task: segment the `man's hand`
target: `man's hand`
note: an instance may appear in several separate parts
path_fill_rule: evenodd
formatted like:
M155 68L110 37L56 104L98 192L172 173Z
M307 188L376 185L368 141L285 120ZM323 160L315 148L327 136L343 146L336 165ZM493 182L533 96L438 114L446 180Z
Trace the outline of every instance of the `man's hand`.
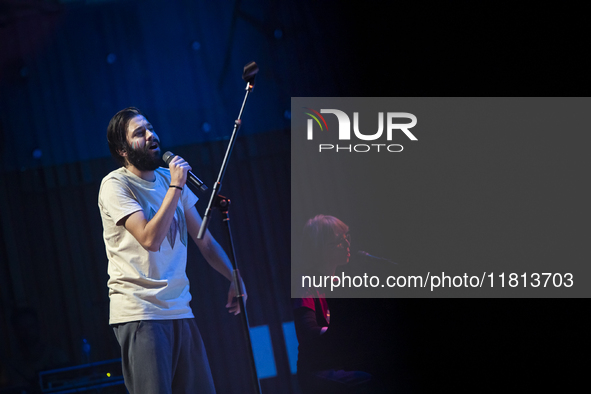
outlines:
M228 294L228 301L226 305L230 313L234 313L235 316L240 313L240 305L236 297L237 293L237 290L234 285L234 281L231 281L230 288ZM244 305L246 305L247 295L246 290L243 283L241 278L239 278L243 292L243 299Z
M192 170L191 166L183 159L179 156L175 156L169 163L169 167L171 178L171 185L178 186L182 188L186 183L188 171Z

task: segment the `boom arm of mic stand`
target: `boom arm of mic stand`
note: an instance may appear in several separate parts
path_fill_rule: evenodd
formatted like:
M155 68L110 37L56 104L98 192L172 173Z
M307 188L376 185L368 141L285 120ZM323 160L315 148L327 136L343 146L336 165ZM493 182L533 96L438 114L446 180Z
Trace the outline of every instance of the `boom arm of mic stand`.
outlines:
M233 242L231 233L229 215L229 200L218 194L221 189L222 181L230 154L233 148L238 130L241 124L241 117L248 97L253 87L254 76L247 83L246 92L238 118L235 122L234 128L218 177L211 194L209 203L204 215L203 221L197 236L198 239L202 239L207 229L211 216L211 212L213 208L221 208L222 212L225 216L224 221L227 235L230 245L229 252L229 259L233 269L232 278L237 293L236 297L241 311L240 318L242 325L244 338L246 343L249 356L249 362L251 379L253 390L256 394L261 394L261 389L255 362L250 335L248 319L244 301L244 290L241 285L240 276L235 258Z
M209 202L207 208L203 217L202 223L197 236L197 239L201 240L206 232L209 222L211 218L211 213L214 201L218 193L221 188L221 183L216 182L212 191Z
M248 81L246 87L246 92L238 117L235 121L234 127L226 153L222 163L218 177L211 194L210 199L203 218L202 224L197 235L197 239L201 240L206 232L211 215L211 212L214 206L214 201L221 189L221 184L227 165L228 160L233 148L238 131L241 125L241 117L245 107L248 97L254 86L252 81Z

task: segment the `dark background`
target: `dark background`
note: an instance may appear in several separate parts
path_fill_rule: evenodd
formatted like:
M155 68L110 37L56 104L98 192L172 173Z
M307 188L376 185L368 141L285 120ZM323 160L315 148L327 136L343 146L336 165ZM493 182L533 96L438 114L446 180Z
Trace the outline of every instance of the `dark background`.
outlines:
M588 96L589 77L585 71L590 64L581 53L588 46L575 10L564 10L504 8L499 5L426 7L398 3L391 10L377 9L359 13L352 21L366 20L362 28L355 29L349 56L352 66L348 80L356 82L353 96L477 97ZM589 348L582 311L590 305L586 299L458 299L356 300L342 309L356 314L349 319L363 322L368 342L376 341L382 345L381 363L395 366L400 354L408 362L401 378L392 367L389 383L395 388L397 378L421 392L452 391L475 392L568 390L581 380L580 366ZM587 264L589 254L584 239L589 236L585 224L590 215L585 201L590 189L582 180L588 177L589 157L585 152L590 140L583 124L577 129L557 127L554 135L545 134L537 140L534 129L513 137L510 141L488 137L480 139L489 158L496 148L506 156L487 166L488 174L479 174L474 169L483 167L482 158L469 149L465 140L443 141L442 147L461 146L465 161L462 165L459 157L447 157L427 140L420 148L409 141L403 142L412 160L417 149L427 149L442 161L440 167L434 162L431 174L454 168L476 185L474 197L481 198L512 209L517 215L514 225L502 224L527 241L531 235L515 229L560 224L562 228L550 227L549 233L556 235L539 244L543 250L551 250L552 254L543 256L546 262L553 261L557 269ZM347 178L347 167L334 167L334 178L329 177L300 208L308 211L308 217L321 213L340 217L350 226L353 239L352 250L361 249L404 263L434 263L418 259L417 255L432 256L434 245L453 255L453 245L422 243L422 234L436 240L437 229L430 227L429 214L443 224L447 209L414 212L395 205L400 203L415 207L411 191L379 194L389 187L382 184L375 186L358 175L336 186L333 180ZM479 228L478 218L496 223L507 218L504 212L473 211L474 205L466 198L462 218L450 218L449 223L460 222L459 228L440 228L442 240L451 238L445 231L462 231L470 241L489 230ZM438 194L450 186L407 180L408 173L417 174L401 157L397 167L383 173L384 183L391 176L417 188L417 192ZM513 158L533 153L534 161L518 167L521 172L530 165L532 178L503 177L503 171L510 171ZM522 255L524 265L535 266L536 262L528 258L518 239L498 233L498 239L511 246L508 255ZM407 222L414 213L419 217L414 226L401 228L392 219L390 231L376 234L375 223L383 223L384 216ZM515 210L511 195L501 195L500 190L522 190L515 201L521 209ZM292 231L300 231L307 217L292 225ZM548 195L536 194L531 186L547 189ZM470 243L466 250L475 255L482 255L482 250L470 250ZM522 198L531 193L536 198L529 203ZM551 204L537 204L549 200L549 195L557 197ZM461 212L462 202L456 201L455 212ZM400 332L406 339L402 345L396 337ZM457 248L456 255L464 257L465 249ZM318 204L313 208L305 204L315 200ZM328 197L321 194L318 190L328 190ZM507 139L506 129L499 134ZM442 172L443 178L454 177ZM492 176L493 184L485 182Z
M107 267L96 200L101 178L116 166L109 156L104 133L109 120L116 111L131 105L141 107L158 131L165 148L183 155L207 184L212 184L243 95L242 68L248 61L256 60L262 70L244 116L244 124L222 191L232 198L234 235L239 264L249 292L250 326L270 325L278 377L262 380L263 392L298 392L284 351L281 323L292 320L288 288L290 255L289 110L291 96L555 96L588 95L589 77L583 26L575 10L506 9L490 4L469 7L447 6L443 9L394 3L386 8L381 3L345 4L335 1L268 2L264 1L205 2L199 1L0 1L0 145L3 167L0 184L1 226L0 327L2 361L13 358L17 350L9 318L15 307L35 307L44 328L43 336L66 352L71 364L82 363L81 340L86 337L92 346L91 361L118 357L118 346L108 324ZM348 317L350 324L371 323L373 337L381 350L375 358L384 366L401 364L416 392L426 387L460 391L512 391L568 385L577 379L578 355L590 347L583 331L587 300L413 300L379 300L355 306L356 314ZM238 321L225 313L226 282L206 265L194 247L187 262L195 309L219 393L247 392L248 379ZM219 226L213 223L213 235L225 246ZM585 146L587 136L580 135L576 146ZM580 176L581 194L586 188L586 177ZM208 198L202 198L197 209L202 212ZM380 215L369 207L367 215Z

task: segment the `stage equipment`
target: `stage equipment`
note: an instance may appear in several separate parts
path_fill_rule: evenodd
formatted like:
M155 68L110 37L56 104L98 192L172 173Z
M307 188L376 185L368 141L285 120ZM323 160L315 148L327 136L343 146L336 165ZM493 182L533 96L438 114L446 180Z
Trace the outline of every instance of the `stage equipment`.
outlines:
M397 263L385 258L372 255L365 251L357 251L357 255L363 258L370 259L368 260L379 262L384 262L395 265L400 265Z
M206 231L211 215L212 209L217 208L222 212L225 232L230 244L228 255L233 268L233 279L241 312L240 315L243 329L244 339L246 341L250 360L250 369L253 388L255 393L261 393L260 383L258 379L250 335L247 313L244 302L244 294L236 261L234 247L232 239L229 214L230 200L223 196L219 195L221 188L222 182L234 144L236 139L237 133L241 125L241 119L247 99L254 86L254 81L259 69L255 62L250 62L244 68L242 77L246 84L246 92L238 117L234 122L234 127L218 176L216 183L214 185L212 192L197 238L202 239Z
M91 392L96 393L126 393L122 371L121 358L105 361L97 362L76 366L44 371L39 373L39 384L43 393L59 394Z

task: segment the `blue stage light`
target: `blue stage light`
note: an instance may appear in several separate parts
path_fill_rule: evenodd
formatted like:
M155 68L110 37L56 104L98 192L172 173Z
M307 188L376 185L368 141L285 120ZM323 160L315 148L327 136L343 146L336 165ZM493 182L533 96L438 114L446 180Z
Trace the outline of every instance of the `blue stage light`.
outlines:
M290 368L291 373L294 374L297 372L298 346L299 345L297 340L294 323L293 321L282 323L284 337Z
M255 327L250 328L250 332L253 351L257 373L259 379L274 377L278 374L277 373L270 333L269 328L267 325Z

